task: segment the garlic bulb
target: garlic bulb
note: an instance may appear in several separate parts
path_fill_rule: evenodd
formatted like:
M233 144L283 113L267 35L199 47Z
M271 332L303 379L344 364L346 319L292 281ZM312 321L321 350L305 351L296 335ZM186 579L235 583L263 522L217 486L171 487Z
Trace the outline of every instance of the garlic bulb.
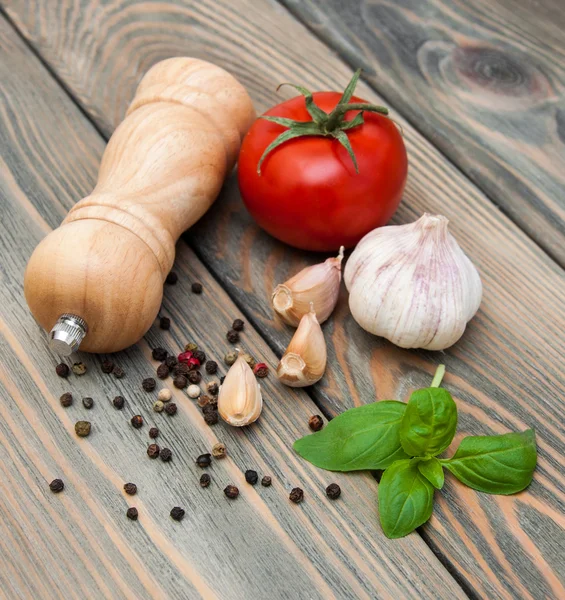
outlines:
M312 303L310 303L310 311L303 316L293 337L277 368L277 376L282 383L292 387L302 387L314 384L323 376L326 367L327 355L325 340Z
M384 337L400 347L442 350L454 344L462 335L468 322L478 310L482 296L482 284L477 270L448 231L448 218L425 214L415 222L401 226L388 226L373 230L360 241L346 265L344 277L346 286L350 293L349 304L353 316L362 328L376 335Z
M229 424L238 427L247 425L257 420L262 410L262 396L260 388L255 376L239 350L238 357L230 368L220 388L218 398L218 411L223 420Z
M323 262L303 269L283 284L279 284L273 292L271 300L274 309L286 323L295 327L299 324L302 317L310 311L310 303L312 302L316 308L316 315L319 323L323 323L331 314L337 303L341 279L341 266L344 250L342 246L337 257L332 257Z

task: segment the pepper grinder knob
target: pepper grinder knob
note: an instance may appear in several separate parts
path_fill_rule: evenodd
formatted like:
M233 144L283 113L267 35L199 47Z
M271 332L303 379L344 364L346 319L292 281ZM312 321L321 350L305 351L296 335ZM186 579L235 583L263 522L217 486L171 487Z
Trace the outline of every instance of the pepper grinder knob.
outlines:
M66 313L60 316L49 334L49 347L56 353L63 356L68 356L77 351L83 339L88 331L87 323L81 318L74 314Z

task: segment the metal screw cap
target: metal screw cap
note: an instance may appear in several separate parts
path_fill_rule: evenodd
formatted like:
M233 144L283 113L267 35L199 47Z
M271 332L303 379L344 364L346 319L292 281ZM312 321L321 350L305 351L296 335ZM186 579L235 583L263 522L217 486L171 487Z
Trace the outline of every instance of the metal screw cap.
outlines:
M73 314L65 313L58 318L49 335L49 348L61 356L68 356L77 351L88 330L86 322L81 318Z

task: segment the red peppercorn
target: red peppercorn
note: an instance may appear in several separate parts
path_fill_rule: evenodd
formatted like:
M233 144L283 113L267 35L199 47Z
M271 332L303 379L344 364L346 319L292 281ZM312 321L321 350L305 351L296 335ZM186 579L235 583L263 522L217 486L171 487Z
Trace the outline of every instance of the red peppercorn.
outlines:
M199 368L201 363L200 362L197 358L193 357L187 360L186 363L190 370L194 370Z
M257 363L254 368L253 371L256 376L262 378L267 376L268 374L268 366L264 363Z
M186 362L193 357L193 353L191 351L187 351L179 354L178 357L177 356L179 362Z

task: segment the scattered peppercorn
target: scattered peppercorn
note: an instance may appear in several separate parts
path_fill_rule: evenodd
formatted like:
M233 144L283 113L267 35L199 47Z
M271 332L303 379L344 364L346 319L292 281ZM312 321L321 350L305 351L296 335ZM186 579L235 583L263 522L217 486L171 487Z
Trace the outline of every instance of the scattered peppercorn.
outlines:
M173 382L174 386L180 389L183 389L187 387L188 383L188 378L183 375L178 375L174 378Z
M233 499L237 498L239 494L239 491L237 487L233 485L229 485L225 487L224 492L224 493L228 498Z
M172 451L168 448L163 448L160 453L161 460L164 462L169 462L172 458Z
M202 366L206 360L206 354L201 350L199 349L194 351L193 356L199 361Z
M60 397L60 402L63 407L67 408L71 406L73 402L73 397L71 393L68 392L63 394Z
M101 369L103 373L108 374L112 373L114 369L114 363L110 360L103 360L101 364Z
M238 318L239 319L235 319L232 325L232 329L236 331L242 331L244 328L244 321Z
M192 384L198 384L202 381L202 377L199 371L190 371L188 375L187 376L188 381Z
M124 377L125 376L125 372L122 368L118 366L114 366L113 371L114 376L118 379L120 379Z
M55 479L49 484L50 490L54 493L60 493L64 488L64 482L60 479Z
M269 476L264 476L261 481L261 485L265 487L270 487L272 483L272 478Z
M205 468L211 465L211 454L209 453L199 455L196 460L196 464L201 468Z
M144 378L142 382L142 388L147 392L153 392L156 386L156 382L154 378Z
M173 519L177 521L181 521L184 517L185 516L185 512L182 508L178 507L175 507L171 510L170 515Z
M225 445L222 443L217 443L213 446L212 451L212 456L217 459L221 459L225 457L227 453Z
M252 470L247 470L245 473L245 478L247 483L251 485L255 485L257 483L258 479L258 474L256 471Z
M160 328L163 330L169 330L171 325L171 321L170 318L166 317L161 317L159 323Z
M161 362L165 361L168 355L168 353L165 349L161 347L157 347L152 350L152 358L157 361Z
M134 428L139 429L143 426L144 420L143 422L143 417L140 415L136 415L131 418L131 423Z
M238 342L240 338L239 334L236 330L231 329L227 332L226 336L228 341L233 344Z
M69 376L70 371L68 365L64 364L65 363L61 363L56 366L56 373L59 377L66 378Z
M180 362L173 369L173 374L175 377L181 375L179 376L184 376L186 377L190 371L189 367L186 363Z
M197 400L197 403L201 408L209 404L211 400L212 399L208 396L203 394L204 395L200 395Z
M85 374L87 370L87 369L86 365L82 362L75 362L77 363L73 363L72 370L75 375L80 376Z
M159 456L160 452L160 447L156 444L150 444L147 449L147 454L150 458L155 459Z
M201 388L197 385L190 385L187 390L187 394L190 398L195 399L199 397L201 393Z
M196 370L201 366L199 361L194 357L190 357L186 362L186 366L187 365L190 371Z
M189 352L193 353L198 350L198 345L193 342L190 342L186 344L184 348L185 352Z
M335 483L332 483L326 487L326 493L329 499L338 499L341 493L341 489L339 485Z
M169 375L170 374L170 370L168 366L164 363L163 363L161 364L160 364L156 371L157 377L162 380L166 379Z
M216 410L205 413L204 414L204 421L205 421L207 425L214 425L218 423L219 419L219 414L217 410Z
M127 518L131 520L136 521L138 518L138 512L137 508L133 507L129 507L126 513Z
M157 438L159 435L159 429L155 427L151 427L149 431L149 437L153 439Z
M229 366L233 365L237 359L238 358L238 354L236 351L232 351L225 354L224 358L224 362Z
M137 486L133 483L126 483L123 488L126 494L131 495L135 495L137 492Z
M215 374L218 369L218 363L212 360L208 360L205 364L205 369L208 374Z
M83 407L86 409L90 409L93 407L94 403L93 398L89 397L84 397L82 400Z
M207 473L205 473L201 475L199 482L201 487L207 487L210 485L211 479L210 475Z
M174 416L177 412L177 406L175 403L171 402L167 404L166 404L164 409L166 414L170 416Z
M118 410L119 410L123 409L125 402L125 400L123 396L116 396L113 400L112 402L114 407Z
M260 378L263 378L267 376L269 371L268 367L266 363L257 363L254 368L253 370L255 375Z
M201 294L203 290L203 288L202 284L198 282L194 282L193 284L192 282L191 288L192 292L196 294Z
M207 390L211 395L215 396L217 395L219 391L219 387L217 383L215 382L209 382L207 386Z
M255 359L249 354L244 354L243 357L245 361L250 367L252 369L255 367L256 363Z
M165 282L165 283L170 285L174 285L177 283L178 279L178 275L174 271L170 271L166 277Z
M159 391L158 396L158 400L165 403L171 400L172 396L172 392L168 388L164 388Z
M153 404L153 409L154 411L159 413L163 411L165 406L165 405L162 401L158 400Z
M294 503L298 504L298 503L302 502L304 495L304 491L300 488L297 487L292 489L289 495L289 499Z
M323 418L319 415L312 415L309 419L308 423L309 427L311 430L316 432L322 429L324 425Z
M91 430L91 423L87 421L79 421L75 423L75 430L76 434L80 437L86 437L90 434Z
M174 355L170 355L165 359L165 363L168 368L172 369L178 364L178 360Z

